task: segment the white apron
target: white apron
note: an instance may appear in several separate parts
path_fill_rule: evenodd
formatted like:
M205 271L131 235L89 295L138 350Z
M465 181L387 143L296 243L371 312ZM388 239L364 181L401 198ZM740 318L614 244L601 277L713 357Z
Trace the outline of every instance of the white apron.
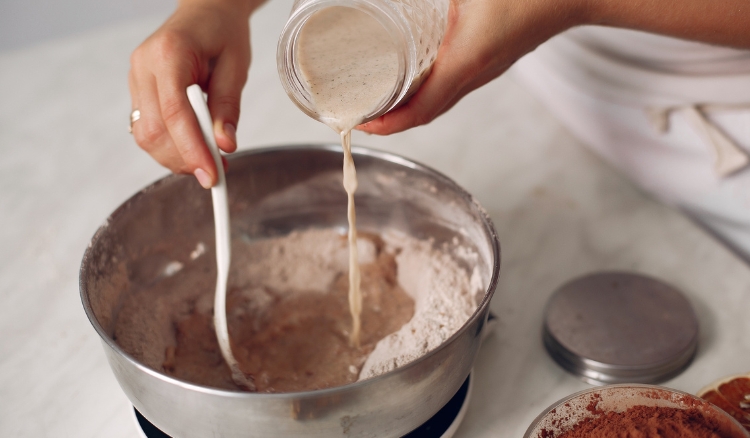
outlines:
M633 31L593 26L587 26L570 30L553 38L520 60L512 69L518 78L585 144L644 188L666 202L677 205L750 260L750 51L719 47Z

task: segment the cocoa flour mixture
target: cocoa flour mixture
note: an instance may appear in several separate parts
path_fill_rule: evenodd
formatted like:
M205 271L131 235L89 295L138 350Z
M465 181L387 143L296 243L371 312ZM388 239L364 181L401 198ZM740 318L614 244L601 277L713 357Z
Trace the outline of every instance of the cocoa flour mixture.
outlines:
M342 385L380 374L409 362L435 348L460 328L476 309L481 292L478 275L460 267L449 253L451 248L435 249L430 241L422 241L400 234L360 235L357 244L362 275L363 308L360 346L355 348L350 341L351 319L348 301L348 249L346 236L330 229L295 232L283 237L251 241L234 238L227 301L227 315L232 349L242 371L253 377L258 392L288 392L318 389ZM179 379L211 387L238 390L221 355L213 326L213 277L184 263L173 262L166 267L169 273L162 281L145 289L133 291L125 299L115 322L114 338L123 349L147 365ZM191 258L212 257L210 251L195 251Z

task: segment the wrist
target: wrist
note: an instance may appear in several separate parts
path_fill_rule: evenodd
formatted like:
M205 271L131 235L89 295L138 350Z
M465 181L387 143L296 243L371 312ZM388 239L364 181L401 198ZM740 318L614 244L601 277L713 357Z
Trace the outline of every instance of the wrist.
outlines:
M570 28L577 26L589 24L594 24L596 21L594 7L597 0L566 0L557 2L555 9L559 9L561 17L560 23L562 27L559 31L561 32Z
M532 50L540 44L560 33L574 27L591 23L591 3L597 0L534 0L523 3L521 14L523 18L519 21L523 27L522 33L523 39L519 46Z
M192 8L221 10L232 15L248 18L265 0L178 0L177 10L189 8L188 9Z

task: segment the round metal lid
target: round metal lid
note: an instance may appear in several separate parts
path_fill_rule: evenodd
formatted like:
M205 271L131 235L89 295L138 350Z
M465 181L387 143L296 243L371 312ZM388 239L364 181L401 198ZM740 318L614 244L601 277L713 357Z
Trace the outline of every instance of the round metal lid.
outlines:
M655 279L633 273L617 272L605 272L580 277L565 284L554 293L547 304L544 321L544 345L554 360L565 369L593 384L632 383L657 383L677 375L689 365L696 351L699 330L697 317L688 300L676 289Z

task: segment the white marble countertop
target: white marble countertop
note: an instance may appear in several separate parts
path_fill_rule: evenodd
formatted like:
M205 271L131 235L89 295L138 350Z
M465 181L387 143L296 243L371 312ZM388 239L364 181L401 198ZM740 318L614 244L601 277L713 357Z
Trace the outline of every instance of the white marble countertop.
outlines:
M496 332L485 341L476 363L477 386L458 438L521 436L534 417L553 401L589 386L559 368L546 354L541 343L542 307L554 288L580 274L603 269L631 270L659 277L683 290L698 311L702 333L698 355L691 367L664 385L692 392L718 377L750 370L750 271L747 266L678 212L655 202L578 144L523 88L507 75L471 95L433 124L386 138L355 135L354 143L396 152L429 165L449 175L474 194L489 211L498 230L503 251L501 279L492 307L501 320ZM97 336L87 320L80 303L77 280L79 262L90 237L106 216L131 194L167 173L136 147L126 128L130 106L126 82L129 52L157 26L159 18L129 22L119 26L0 55L0 369L0 437L136 437L126 399L110 371ZM254 64L243 97L243 112L238 133L239 143L250 147L291 143L336 141L336 134L302 114L286 97L278 81L275 64L275 43L290 7L289 0L274 0L253 19Z

